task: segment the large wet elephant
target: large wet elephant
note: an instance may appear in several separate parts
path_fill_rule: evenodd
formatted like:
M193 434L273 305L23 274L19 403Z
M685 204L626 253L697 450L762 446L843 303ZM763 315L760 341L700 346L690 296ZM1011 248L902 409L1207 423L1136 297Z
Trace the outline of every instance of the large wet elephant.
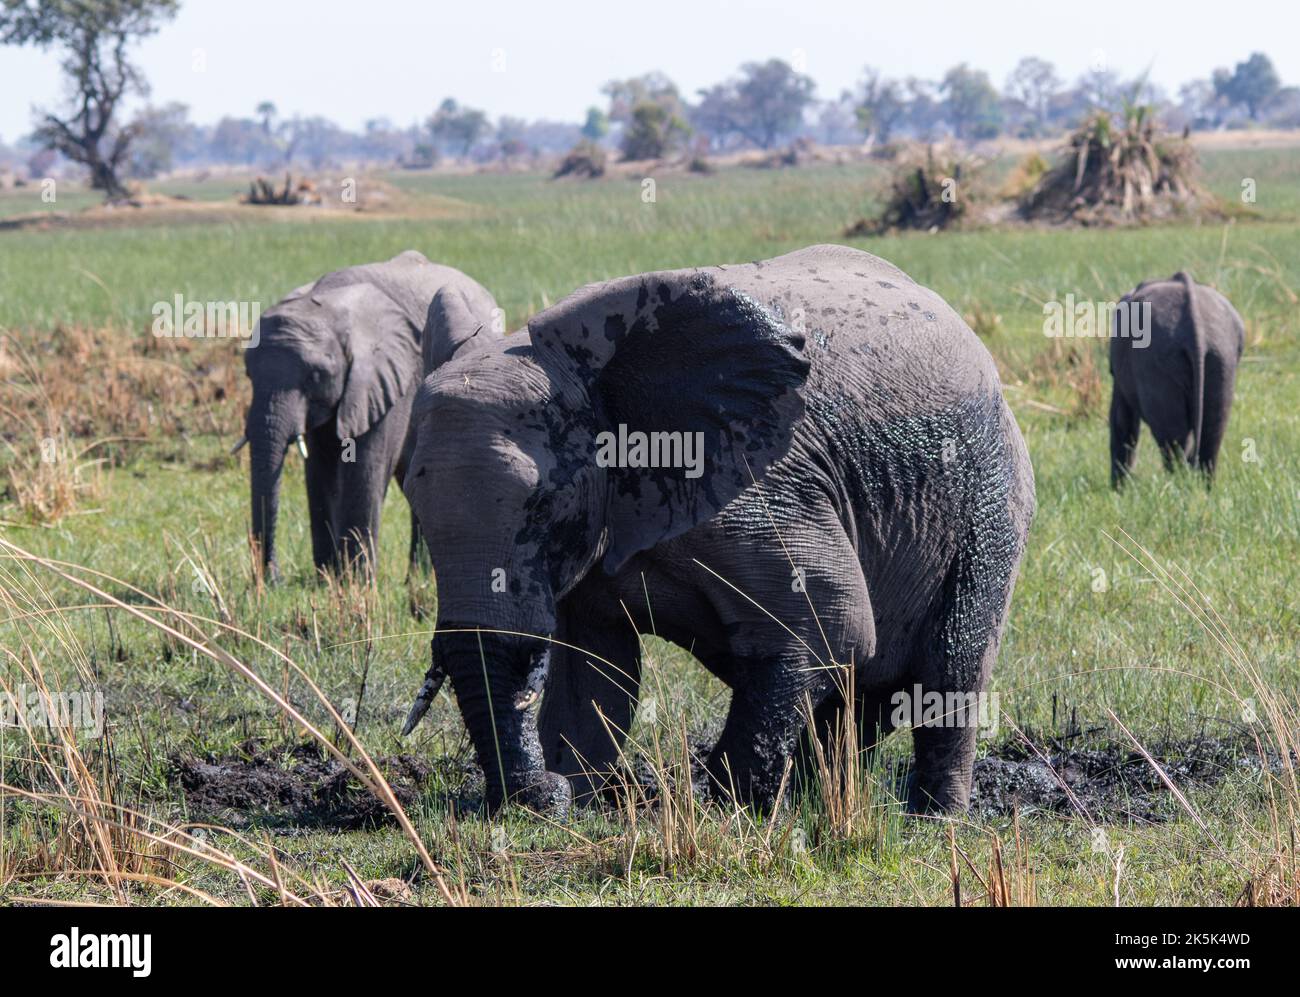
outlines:
M334 570L348 563L372 570L382 504L390 478L403 476L410 450L408 432L415 391L426 368L445 362L479 332L492 336L494 300L484 288L456 269L431 263L417 251L407 251L385 262L347 267L294 291L261 316L256 344L245 352L246 370L254 388L244 434L250 450L252 532L269 575L278 577L276 533L280 481L287 450L296 440L304 455L314 563L317 570ZM416 560L419 540L413 513L411 559Z
M1144 282L1122 299L1118 306L1128 314L1117 314L1110 344L1110 369L1114 380L1110 416L1112 486L1118 488L1128 476L1133 465L1142 421L1147 422L1168 469L1181 460L1212 478L1234 398L1236 372L1244 347L1244 327L1241 317L1226 298L1215 289L1197 283L1184 271L1169 278ZM1149 309L1142 336L1130 334L1145 322L1139 309Z
M638 700L642 634L654 633L687 649L734 691L724 728L707 762L715 790L764 806L772 802L813 707L818 732L843 704L840 663L855 667L856 704L872 733L895 718L896 694L934 693L973 705L993 666L1035 503L1031 465L989 353L946 302L885 261L851 248L819 245L764 262L645 274L588 286L530 320L526 331L443 367L423 384L415 415L417 443L405 486L431 548L439 599L431 667L406 724L411 730L447 675L485 771L489 807L509 799L552 812L595 794L612 770ZM913 729L916 763L909 796L914 808L962 809L969 801L976 740L974 709L959 708ZM530 706L544 686L539 717Z

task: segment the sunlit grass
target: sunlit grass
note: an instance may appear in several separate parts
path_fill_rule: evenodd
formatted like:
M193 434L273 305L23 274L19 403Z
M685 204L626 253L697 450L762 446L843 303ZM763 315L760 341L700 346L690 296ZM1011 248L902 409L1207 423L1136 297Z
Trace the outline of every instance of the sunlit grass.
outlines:
M224 647L294 695L303 691L278 653L301 667L331 703L359 706L356 734L373 754L411 753L443 761L411 819L451 881L485 902L952 902L948 828L887 815L838 840L825 834L834 805L803 809L802 824L744 824L718 811L664 825L650 810L579 815L562 828L513 814L496 823L449 814L473 758L449 692L407 742L396 735L425 668L436 593L428 583L405 584L408 519L398 489L389 490L374 591L321 584L313 577L301 470L290 455L279 536L284 586L260 587L249 555L246 465L227 457L246 397L235 344L212 342L188 349L147 338L151 303L174 296L272 301L320 272L414 248L466 270L493 290L515 325L584 282L642 270L753 259L832 240L868 209L878 168L868 165L659 178L656 203L646 205L634 180L553 183L538 176L392 176L397 187L459 200L475 210L464 218L0 232L0 329L35 359L54 404L28 402L31 377L14 365L0 370L7 404L25 404L24 419L5 419L0 483L32 464L39 426L56 417L82 449L110 424L132 439L112 443L98 493L46 518L23 515L17 488L0 497L4 537L47 558L90 566L122 581L108 591L133 604L127 584L160 596L172 611L232 621ZM1111 712L1137 737L1212 735L1244 722L1246 699L1267 720L1260 688L1295 704L1300 610L1300 330L1295 319L1300 270L1293 153L1268 150L1207 156L1208 182L1223 196L1233 196L1242 175L1258 178L1261 222L1112 232L1021 230L855 240L939 291L960 314L999 315L983 325L1034 461L1039 507L994 682L1007 718L999 737L1059 735L1070 717L1115 731ZM1042 336L1042 302L1067 294L1113 301L1142 279L1186 268L1220 286L1247 319L1247 353L1214 490L1187 475L1166 475L1144 435L1134 480L1122 495L1108 488L1105 351L1095 342L1053 343ZM82 667L107 694L117 775L155 819L188 819L169 761L178 754L224 757L252 738L275 748L294 744L300 728L245 680L145 621L91 599L54 577L44 584L65 611L56 630L0 620L1 673L11 685L35 661L52 680L72 681ZM1250 881L1263 898L1288 896L1269 857L1284 853L1296 799L1255 773L1188 797L1209 834L1185 812L1161 828L1115 824L1106 832L1126 849L1119 887L1123 903L1232 903ZM1113 903L1115 855L1096 852L1087 822L1040 815L1021 820L1018 833L1030 874L1006 880L1009 894L1042 903ZM648 638L647 682L657 717L633 725L634 753L680 772L679 737L715 733L728 693L682 650ZM312 869L321 854L342 856L363 879L415 878L419 859L396 828L363 832L277 831L276 853ZM1018 830L1010 818L956 828L963 896L979 897L996 847L1010 866ZM1185 571L1231 632L1231 655L1162 583L1160 567ZM225 871L186 861L188 885L239 903L245 890ZM31 854L30 804L7 798L4 835ZM36 889L69 897L85 889L57 876L36 887L0 876L0 898ZM230 839L222 847L252 864L258 849ZM889 797L884 768L872 782L871 806ZM413 884L417 902L441 899L428 878ZM4 734L9 768L24 742L11 730ZM906 737L893 738L885 762L908 754ZM341 863L326 863L340 890L350 881ZM1099 387L1100 403L1079 400Z

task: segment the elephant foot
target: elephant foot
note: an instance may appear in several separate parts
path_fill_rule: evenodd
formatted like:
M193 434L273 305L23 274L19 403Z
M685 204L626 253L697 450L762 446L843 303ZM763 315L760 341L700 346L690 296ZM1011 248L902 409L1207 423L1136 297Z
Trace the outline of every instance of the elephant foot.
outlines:
M536 775L510 781L522 787L512 791L507 800L503 800L500 790L489 786L486 803L489 815L500 811L504 803L522 807L541 816L554 819L562 819L568 816L573 804L573 792L569 780L559 774L547 771Z
M781 767L736 763L733 755L720 752L716 748L706 764L709 794L715 801L725 806L745 805L760 814L770 814L780 800L789 798L788 785L783 788L784 758Z
M905 779L906 813L912 816L960 815L966 813L969 808L970 787L957 784L956 780L922 780L914 770Z

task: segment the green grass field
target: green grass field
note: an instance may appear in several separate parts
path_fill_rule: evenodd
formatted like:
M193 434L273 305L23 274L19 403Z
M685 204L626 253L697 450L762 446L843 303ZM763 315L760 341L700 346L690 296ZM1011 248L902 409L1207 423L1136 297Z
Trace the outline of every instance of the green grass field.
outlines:
M432 583L405 584L405 501L390 491L377 590L313 582L301 476L291 467L280 519L285 586L265 592L255 584L247 548L247 468L225 454L241 429L246 390L236 344L151 339L151 304L173 298L260 301L263 307L322 272L415 248L472 275L494 291L513 327L585 282L647 270L763 258L813 243L846 241L894 262L966 315L995 356L1034 463L1039 505L994 683L1005 720L981 750L1006 753L1019 744L1120 747L1146 765L1124 728L1142 745L1241 737L1265 753L1294 742L1300 683L1300 445L1300 161L1293 150L1225 150L1206 155L1206 182L1224 198L1237 198L1244 176L1258 181L1257 220L1124 231L1011 229L844 240L844 227L870 210L878 167L849 166L660 177L652 205L634 180L555 184L537 176L387 176L414 204L435 196L459 208L443 217L412 217L0 231L0 489L0 538L43 557L104 572L95 585L133 608L147 604L128 585L248 632L216 639L331 736L335 725L274 651L293 659L356 724L356 734L373 754L411 753L433 765L410 809L416 830L458 895L488 903L952 903L951 861L960 861L964 897L981 898L997 850L1013 904L1225 904L1250 896L1296 901L1292 844L1300 799L1287 758L1262 771L1248 746L1224 778L1159 795L1159 821L1106 812L977 813L951 826L967 860L953 858L947 822L903 818L890 794L889 765L911 751L906 734L893 736L878 769L863 776L861 813L846 824L813 798L770 820L691 806L579 815L563 827L511 813L496 824L452 810L455 798L474 795L471 751L448 693L407 743L396 735L427 662L428 622L410 611L437 605ZM298 725L230 669L36 564L0 554L0 676L10 689L46 680L103 689L108 733L80 744L104 796L170 824L196 820L176 779L177 759L288 754L303 737ZM1065 296L1114 301L1141 280L1185 269L1224 291L1247 320L1246 356L1214 490L1186 474L1166 475L1145 433L1135 482L1119 496L1108 488L1106 343L1044 338L1042 303ZM95 851L89 820L12 792L3 793L0 903L34 897L195 903L175 882L233 903L276 902L277 890L157 843L149 874L170 884L72 874ZM241 836L210 830L203 839L256 867L292 870L324 897L359 879L413 878L409 902L444 899L399 829L321 829L249 811ZM681 650L651 641L647 686L656 708L632 733L640 756L674 755L683 730L705 737L725 709L728 694ZM0 733L5 784L48 794L62 755L43 766L26 731ZM34 516L22 484L41 474L53 490L73 477L39 462L43 438L54 437L64 466L84 464L64 516ZM0 217L41 209L30 189L0 195ZM222 197L239 183L169 186L196 199Z

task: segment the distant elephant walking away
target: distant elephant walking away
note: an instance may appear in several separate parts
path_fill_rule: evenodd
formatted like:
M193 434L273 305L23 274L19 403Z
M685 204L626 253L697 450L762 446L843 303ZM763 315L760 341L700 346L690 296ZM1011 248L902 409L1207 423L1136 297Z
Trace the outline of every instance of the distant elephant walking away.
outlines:
M1120 335L1121 314L1116 316L1116 333L1110 341L1110 369L1114 381L1110 415L1112 486L1119 488L1132 469L1142 421L1146 422L1161 451L1167 469L1182 460L1212 477L1233 401L1236 372L1244 347L1244 324L1229 300L1213 288L1198 284L1184 271L1170 278L1144 282L1120 301L1130 333L1140 320L1137 309L1149 308L1146 336Z
M327 274L313 284L301 286L261 316L258 343L245 352L246 370L254 390L247 416L245 440L249 445L253 535L269 577L278 577L276 533L280 481L287 450L296 442L305 459L314 567L334 571L349 563L372 571L382 504L390 478L404 476L411 445L408 436L411 407L426 364L444 363L481 330L491 330L495 301L485 289L456 269L431 263L417 251L407 251L386 262L354 266ZM412 510L411 562L417 561L419 536Z
M429 671L404 729L416 725L447 676L484 769L489 808L511 799L553 813L597 794L614 771L640 694L641 634L656 634L686 648L733 690L725 726L707 762L715 791L767 808L778 797L789 760L846 707L858 710L867 747L896 721L913 726L916 766L909 794L914 809L963 809L969 801L977 732L976 703L993 667L1035 504L1032 468L988 351L945 302L886 261L850 248L819 245L764 262L645 274L588 286L533 318L525 331L446 364L423 383L414 419L418 440L405 486L429 545L438 582L438 615ZM844 703L842 667L853 667L856 703ZM943 696L944 710L923 710L916 693Z

